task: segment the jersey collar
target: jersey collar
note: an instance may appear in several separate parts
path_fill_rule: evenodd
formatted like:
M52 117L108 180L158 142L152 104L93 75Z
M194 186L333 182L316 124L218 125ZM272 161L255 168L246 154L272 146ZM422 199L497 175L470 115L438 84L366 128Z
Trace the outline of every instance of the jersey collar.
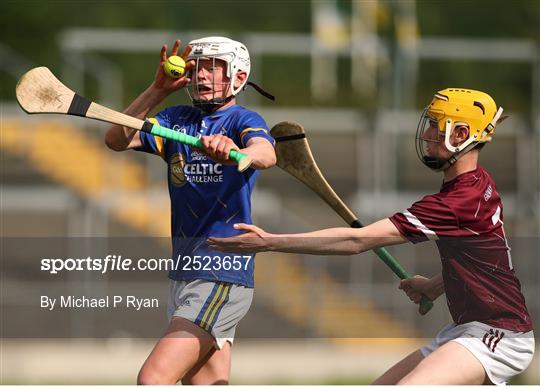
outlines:
M201 116L205 118L216 119L236 109L240 108L240 106L236 104L228 107L224 109L218 110L214 112L207 113L203 113Z
M442 184L441 190L446 189L458 183L459 182L463 181L481 173L483 170L481 166L477 165L476 169L460 174L450 181L444 182Z

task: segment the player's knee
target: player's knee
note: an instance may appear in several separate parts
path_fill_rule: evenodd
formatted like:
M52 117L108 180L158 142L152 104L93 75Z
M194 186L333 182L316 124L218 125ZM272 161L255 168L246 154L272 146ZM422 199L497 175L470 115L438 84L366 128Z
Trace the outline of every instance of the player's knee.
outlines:
M142 370L138 373L137 380L137 385L147 385L160 384L151 374Z

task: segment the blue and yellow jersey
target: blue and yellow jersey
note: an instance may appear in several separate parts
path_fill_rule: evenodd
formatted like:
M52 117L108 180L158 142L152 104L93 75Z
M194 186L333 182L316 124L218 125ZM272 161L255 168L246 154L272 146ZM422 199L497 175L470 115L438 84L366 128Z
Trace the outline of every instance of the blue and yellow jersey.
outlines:
M210 250L206 245L205 241L208 236L216 236L225 237L240 234L232 228L235 223L252 223L250 197L259 172L253 169L248 169L242 173L237 171L236 166L223 165L215 162L200 151L183 144L157 137L145 132L140 132L142 146L136 150L157 154L168 164L168 185L171 202L171 215L173 258L177 265L169 274L170 278L176 280L188 280L200 279L233 283L253 288L254 255L227 253ZM249 140L254 137L263 137L274 145L274 140L270 135L266 123L260 115L239 105L234 105L228 108L211 113L205 113L191 106L177 106L166 108L148 121L194 136L203 136L215 134L222 134L232 139L239 148L244 148Z

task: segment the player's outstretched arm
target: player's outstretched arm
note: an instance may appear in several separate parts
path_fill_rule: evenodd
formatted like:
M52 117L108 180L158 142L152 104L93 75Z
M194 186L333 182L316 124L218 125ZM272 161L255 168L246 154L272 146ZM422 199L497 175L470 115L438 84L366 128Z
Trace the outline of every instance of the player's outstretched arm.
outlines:
M236 229L246 232L238 236L226 238L219 238L209 237L208 242L209 246L221 251L250 252L270 251L322 255L349 255L356 254L379 247L403 243L407 240L401 236L396 228L389 219L384 219L360 229L348 228L330 228L307 233L291 234L271 234L254 225L240 224L235 225Z
M414 303L419 304L423 295L427 296L431 300L433 301L440 296L445 293L444 284L442 274L439 274L431 278L428 278L417 275L411 278L405 279L400 282L399 289L402 289Z
M140 131L119 125L112 125L107 131L105 138L106 145L111 149L117 151L123 151L129 149L136 148L141 146ZM167 95L151 86L150 86L131 103L124 113L133 117L144 120L150 111L162 101L164 100Z
M163 66L167 59L167 45L163 45L160 54L160 61L157 67L154 79L151 85L136 98L123 113L139 119L145 119L150 111L163 101L170 94L188 84L190 80L187 75L179 78L172 78L165 75L163 71ZM105 137L105 143L111 150L120 151L139 147L142 145L140 139L140 132L136 130L118 125L112 125L108 130ZM176 40L171 51L171 55L177 55L181 44L180 40ZM192 49L188 46L183 52L181 56L186 59ZM190 60L186 65L186 70L188 70L194 65Z

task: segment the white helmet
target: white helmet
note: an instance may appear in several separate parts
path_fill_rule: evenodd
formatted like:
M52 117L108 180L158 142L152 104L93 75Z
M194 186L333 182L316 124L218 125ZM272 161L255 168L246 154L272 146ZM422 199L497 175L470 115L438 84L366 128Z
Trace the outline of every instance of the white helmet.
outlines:
M232 94L228 97L218 96L214 96L209 100L202 100L194 98L198 94L196 90L199 86L197 77L192 77L192 81L190 86L187 90L189 95L192 100L194 105L204 110L211 110L218 106L222 106L231 100L248 85L252 86L257 91L262 95L273 101L275 97L261 88L260 86L248 81L251 67L249 53L245 45L237 41L224 37L208 37L194 40L188 44L193 48L187 59L195 61L195 65L192 70L196 75L199 70L199 59L219 59L227 63L226 74L229 79L228 87ZM240 71L246 72L246 76L242 83L237 87L235 87L236 74ZM215 91L215 81L210 84L204 85Z
M195 61L195 65L193 70L195 74L198 72L199 59L218 59L226 62L227 65L226 74L230 81L231 98L229 100L233 98L242 90L247 82L250 71L250 58L249 53L244 44L225 37L208 37L194 40L188 44L193 48L187 59ZM235 76L240 71L244 71L247 75L244 81L237 87L235 87ZM228 102L221 98L214 98L210 101L204 102L216 105ZM193 99L193 93L190 93L191 98ZM191 85L195 87L198 85Z

